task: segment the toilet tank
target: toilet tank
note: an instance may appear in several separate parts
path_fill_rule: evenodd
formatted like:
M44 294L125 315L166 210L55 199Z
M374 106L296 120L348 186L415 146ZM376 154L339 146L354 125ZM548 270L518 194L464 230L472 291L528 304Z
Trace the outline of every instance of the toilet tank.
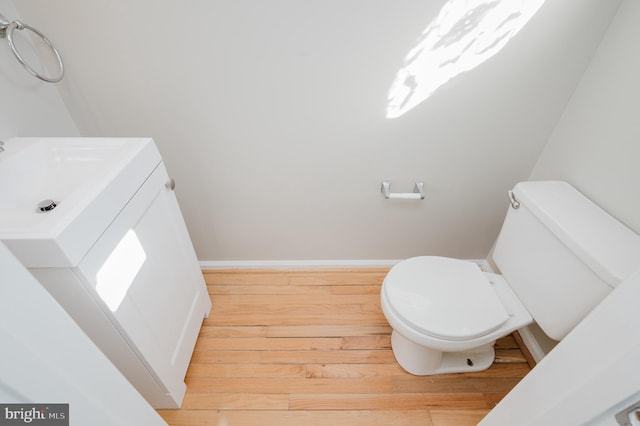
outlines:
M566 182L554 181L533 181L519 183L512 189L520 208L510 207L494 249L493 259L505 279L539 325L550 338L560 340L598 304L614 287L636 270L640 269L640 237L592 202Z

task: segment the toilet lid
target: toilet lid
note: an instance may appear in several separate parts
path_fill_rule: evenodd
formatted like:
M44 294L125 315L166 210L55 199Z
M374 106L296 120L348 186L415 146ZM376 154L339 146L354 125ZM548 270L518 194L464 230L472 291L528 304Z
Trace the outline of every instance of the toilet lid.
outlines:
M392 309L409 324L422 332L435 337L450 340L464 340L482 336L494 331L506 321L509 316L490 284L476 264L468 261L439 257L426 256L407 259L399 263L392 268L385 279L384 286L385 295Z

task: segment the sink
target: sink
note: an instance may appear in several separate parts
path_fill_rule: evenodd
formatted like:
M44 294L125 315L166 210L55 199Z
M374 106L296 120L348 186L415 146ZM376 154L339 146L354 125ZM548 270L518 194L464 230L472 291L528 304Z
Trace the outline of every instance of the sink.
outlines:
M15 255L154 408L180 408L186 389L185 376L203 320L210 313L211 301L174 192L175 183L169 176L154 142L149 138L15 138L4 143L0 156L0 239ZM55 207L45 211L39 210L39 203L48 199L55 201Z
M151 138L14 138L5 142L4 151L0 153L0 240L28 267L69 267L77 265L95 242L161 161L160 155ZM57 205L49 211L39 211L38 204L45 200L52 200Z

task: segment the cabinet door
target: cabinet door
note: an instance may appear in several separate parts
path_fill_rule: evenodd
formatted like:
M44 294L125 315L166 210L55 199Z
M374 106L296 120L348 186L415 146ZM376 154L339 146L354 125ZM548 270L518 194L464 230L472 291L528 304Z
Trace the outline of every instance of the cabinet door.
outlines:
M210 310L210 299L174 193L166 184L170 179L161 163L144 185L127 205L83 261L80 270L93 287L96 297L119 330L167 393L171 394L180 403L185 392L184 378L203 318Z

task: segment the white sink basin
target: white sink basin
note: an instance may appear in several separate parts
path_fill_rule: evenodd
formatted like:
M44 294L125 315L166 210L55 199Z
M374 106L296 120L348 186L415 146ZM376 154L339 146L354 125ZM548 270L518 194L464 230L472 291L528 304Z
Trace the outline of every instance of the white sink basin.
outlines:
M0 240L28 267L69 267L77 264L162 159L151 138L15 138L4 143L4 152L0 152ZM45 200L52 200L57 204L54 209L43 212L38 209L38 204Z

